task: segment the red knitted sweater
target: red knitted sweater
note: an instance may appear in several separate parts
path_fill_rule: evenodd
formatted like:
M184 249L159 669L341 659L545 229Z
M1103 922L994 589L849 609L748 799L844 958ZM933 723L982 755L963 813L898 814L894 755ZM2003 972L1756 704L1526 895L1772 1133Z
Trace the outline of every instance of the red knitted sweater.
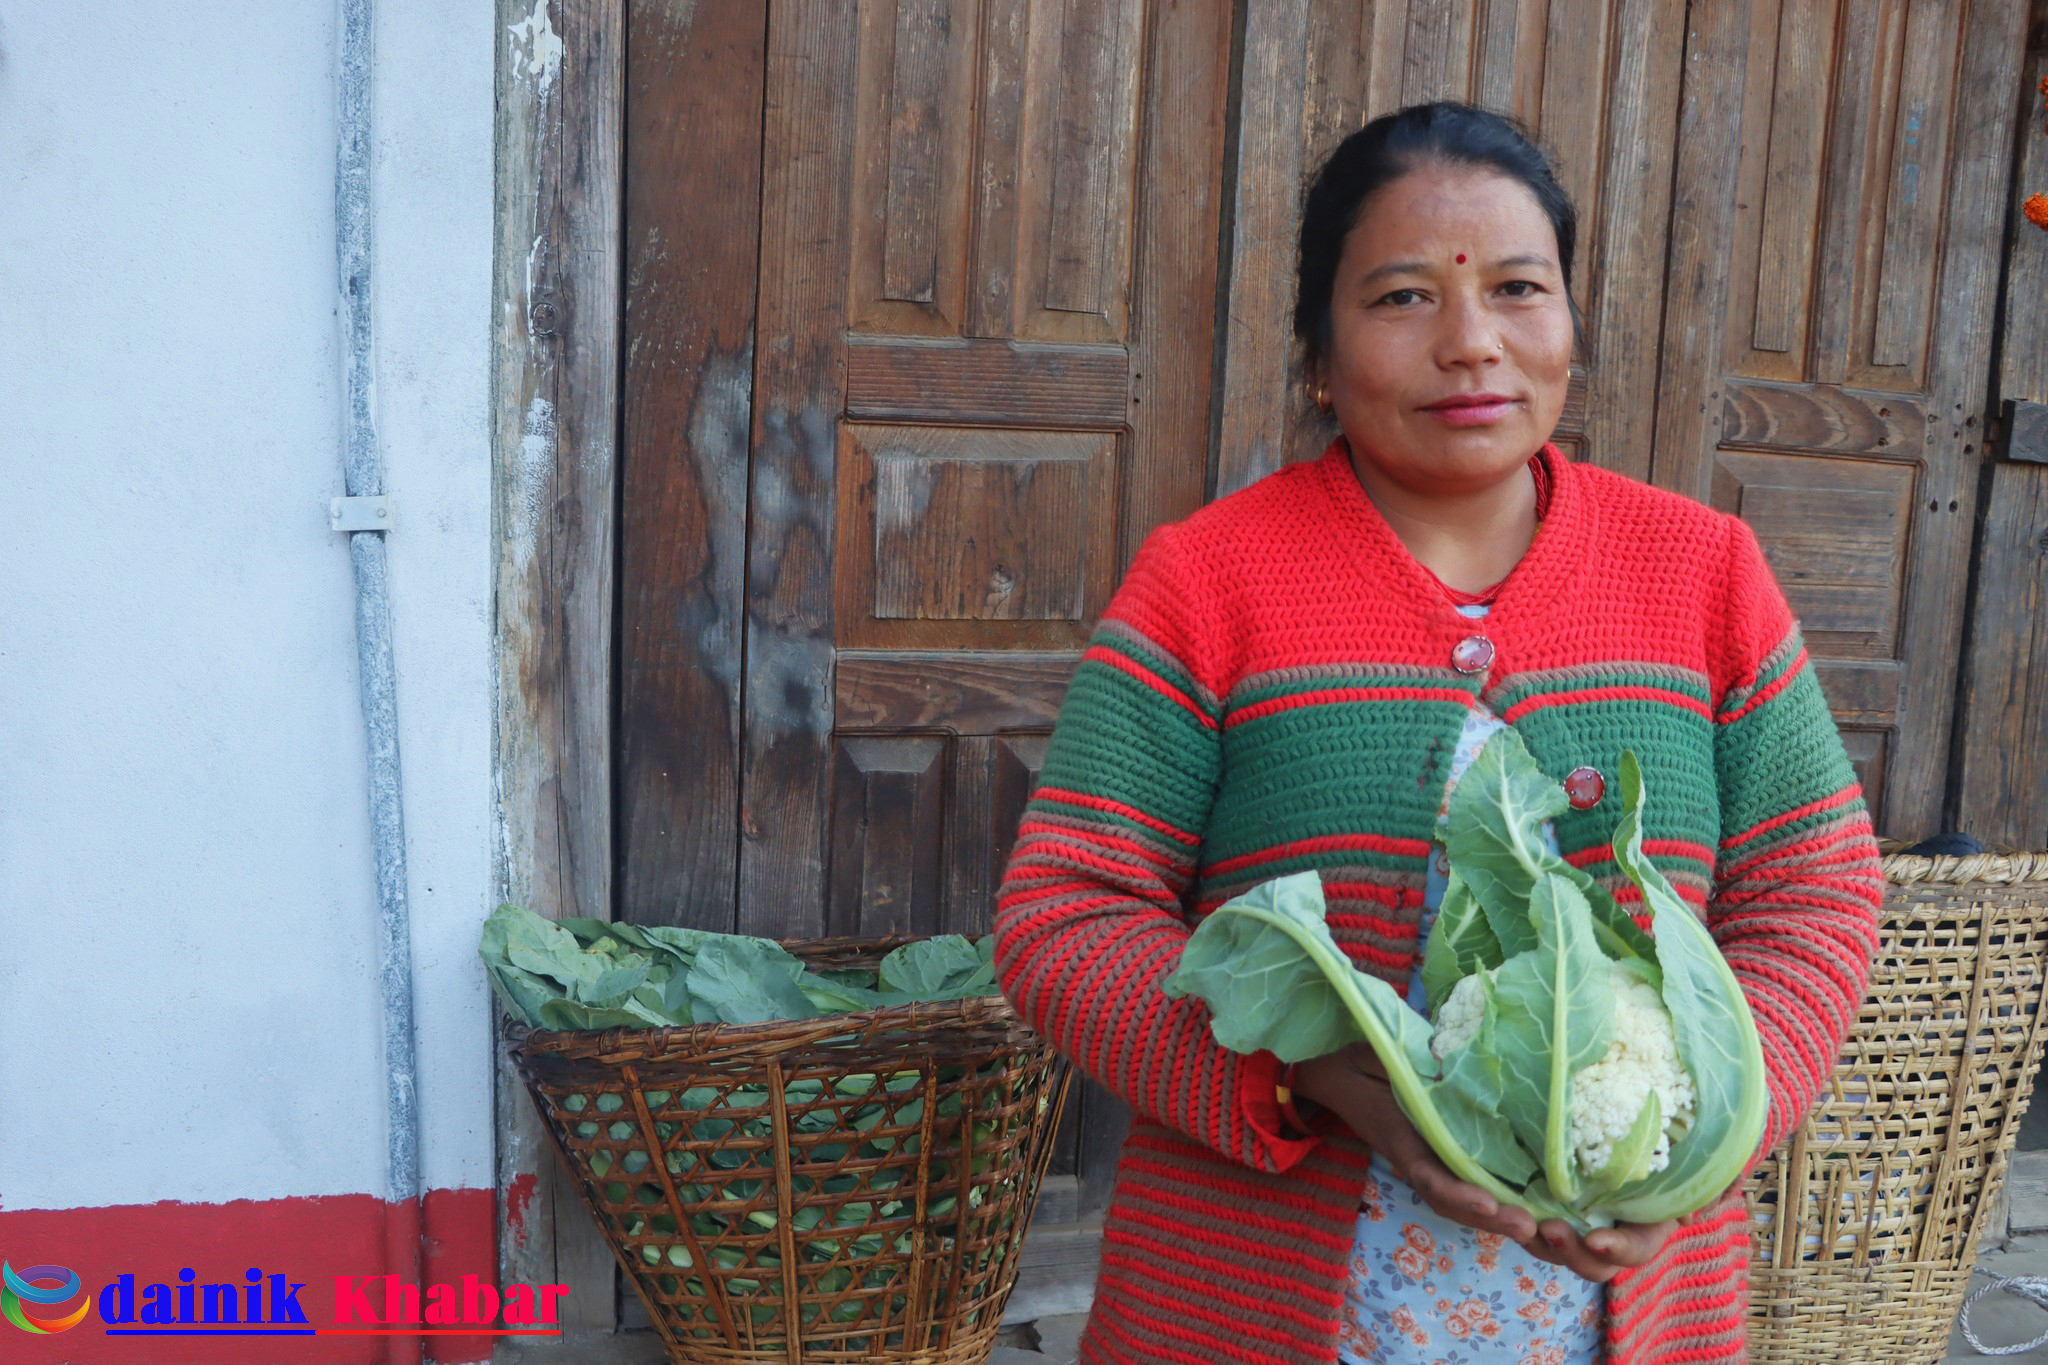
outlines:
M1081 1358L1093 1362L1332 1361L1367 1153L1346 1132L1287 1139L1275 1112L1275 1059L1229 1053L1212 1039L1203 1002L1163 995L1193 922L1222 901L1274 876L1313 867L1323 878L1332 933L1362 968L1404 984L1413 961L1431 831L1453 743L1475 699L1506 719L1553 778L1589 765L1609 777L1608 796L1556 820L1561 851L1628 903L1636 897L1609 858L1622 749L1640 754L1650 795L1644 847L1706 918L1745 990L1764 1041L1772 1103L1763 1151L1776 1144L1818 1094L1864 994L1882 884L1866 809L1791 615L1751 532L1733 517L1545 451L1555 477L1544 525L1482 624L1460 615L1363 494L1340 441L1321 460L1290 467L1151 536L1111 603L1073 680L999 895L996 952L1004 990L1031 1023L1135 1111L1105 1226L1101 1275ZM1741 1198L1733 1192L1646 1265L1609 1286L1607 1348L1616 1365L1741 1359L1748 1237Z

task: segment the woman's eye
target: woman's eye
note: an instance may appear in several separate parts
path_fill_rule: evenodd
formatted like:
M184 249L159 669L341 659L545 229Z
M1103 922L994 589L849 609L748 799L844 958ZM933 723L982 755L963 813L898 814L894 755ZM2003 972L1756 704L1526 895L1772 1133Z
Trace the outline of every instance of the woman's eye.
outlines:
M1540 286L1533 281L1523 280L1516 280L1509 282L1501 287L1512 297L1519 298L1531 297L1542 291Z
M1410 289L1400 289L1383 296L1380 302L1398 307L1405 307L1419 300L1421 296L1417 291Z

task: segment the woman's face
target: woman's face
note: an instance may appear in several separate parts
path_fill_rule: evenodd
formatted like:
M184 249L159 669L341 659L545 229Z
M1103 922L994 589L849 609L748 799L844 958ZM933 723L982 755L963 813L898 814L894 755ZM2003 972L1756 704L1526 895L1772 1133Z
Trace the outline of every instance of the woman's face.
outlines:
M1428 165L1393 181L1370 198L1344 244L1332 292L1330 348L1316 371L1354 453L1381 475L1415 495L1452 497L1484 490L1513 475L1550 436L1561 414L1569 379L1573 327L1552 225L1531 191L1519 182L1488 169Z

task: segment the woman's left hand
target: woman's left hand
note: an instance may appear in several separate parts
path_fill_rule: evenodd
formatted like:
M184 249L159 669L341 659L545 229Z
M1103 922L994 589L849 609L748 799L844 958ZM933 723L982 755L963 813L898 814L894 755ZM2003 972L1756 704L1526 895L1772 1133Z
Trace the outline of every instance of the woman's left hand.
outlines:
M1652 1224L1619 1224L1610 1228L1596 1229L1582 1235L1562 1220L1549 1220L1540 1224L1536 1236L1522 1245L1539 1259L1565 1267L1588 1281L1605 1284L1622 1271L1649 1263L1679 1226L1675 1219Z

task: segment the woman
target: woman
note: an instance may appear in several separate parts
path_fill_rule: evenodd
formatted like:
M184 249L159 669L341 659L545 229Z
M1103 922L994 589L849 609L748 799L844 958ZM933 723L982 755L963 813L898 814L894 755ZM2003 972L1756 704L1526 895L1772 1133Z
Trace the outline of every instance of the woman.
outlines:
M1509 120L1468 106L1435 103L1376 119L1344 142L1323 167L1304 209L1296 319L1316 400L1343 431L1320 460L1287 468L1150 536L1106 613L1072 683L998 900L997 953L1004 990L1037 1029L1135 1110L1104 1232L1101 1275L1081 1358L1106 1362L1700 1361L1741 1358L1747 1237L1738 1190L1685 1222L1577 1233L1497 1203L1449 1173L1399 1111L1368 1047L1317 1059L1286 1075L1270 1055L1237 1056L1214 1043L1202 1002L1164 996L1194 918L1263 881L1307 867L1321 874L1333 933L1361 968L1409 989L1443 874L1436 827L1449 787L1487 734L1510 725L1573 801L1551 831L1562 853L1630 901L1606 850L1619 814L1613 779L1624 748L1640 754L1650 795L1646 849L1706 918L1752 1004L1769 1070L1768 1151L1816 1096L1863 995L1882 885L1867 813L1789 610L1746 526L1684 498L1565 460L1548 440L1564 403L1577 323L1570 299L1575 213L1544 158Z

